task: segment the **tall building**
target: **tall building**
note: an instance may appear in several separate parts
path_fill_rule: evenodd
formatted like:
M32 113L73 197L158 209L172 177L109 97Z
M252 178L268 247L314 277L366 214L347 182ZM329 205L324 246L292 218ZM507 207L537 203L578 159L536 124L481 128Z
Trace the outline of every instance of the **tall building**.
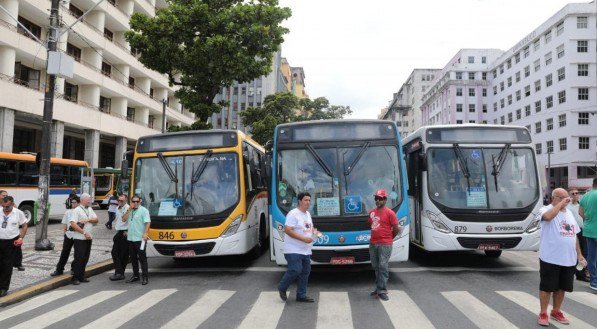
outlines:
M159 133L162 127L163 99L167 102L166 125L191 125L194 121L194 115L183 109L174 95L175 90L169 86L167 77L142 65L124 38L124 34L129 28L129 17L137 11L154 17L156 8L167 6L165 0L107 0L96 7L71 29L59 37L58 50L75 58L73 78L58 78L52 126L51 156L85 160L93 167L119 167L123 152L131 148L140 136ZM44 93L46 77L46 51L41 43L47 41L50 8L51 2L42 0L0 0L0 4L8 13L0 9L0 150L7 152L39 152L41 147L41 131ZM96 4L96 0L62 0L60 11L62 27L69 26ZM29 35L26 29L34 35Z
M381 119L385 119L395 121L402 136L404 137L413 132L417 129L422 126L421 112L422 98L423 95L431 85L436 76L441 70L438 69L414 69L411 73L407 80L401 87L398 92L394 94L392 99L389 105L386 109L380 116Z
M286 90L292 93L296 96L300 98L308 98L305 88L305 75L304 71L302 67L291 67L287 59L283 57L282 60L281 68L280 68L285 81Z
M593 178L597 177L597 85L597 4L593 2L578 4L568 4L507 51L493 50L462 50L446 65L430 90L423 98L423 125L430 125L444 123L462 123L469 122L518 125L525 126L531 132L535 145L540 167L544 168L551 188L561 186L585 189L591 186ZM477 65L481 57L481 67Z

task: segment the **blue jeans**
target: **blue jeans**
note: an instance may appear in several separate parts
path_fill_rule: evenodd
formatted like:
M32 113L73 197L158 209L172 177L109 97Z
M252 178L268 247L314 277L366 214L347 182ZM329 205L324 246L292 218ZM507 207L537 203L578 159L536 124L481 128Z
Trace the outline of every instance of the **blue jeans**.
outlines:
M369 248L371 261L372 266L375 271L376 279L376 293L387 293L387 282L389 278L389 260L392 253L392 245L374 244L370 244Z
M297 291L296 298L306 298L308 279L311 269L310 255L294 254L284 254L288 264L288 269L280 281L278 288L281 291L287 291L289 286L296 278L297 282Z
M587 267L589 271L590 275L590 287L597 287L597 238L586 237L587 249L587 263L588 263Z

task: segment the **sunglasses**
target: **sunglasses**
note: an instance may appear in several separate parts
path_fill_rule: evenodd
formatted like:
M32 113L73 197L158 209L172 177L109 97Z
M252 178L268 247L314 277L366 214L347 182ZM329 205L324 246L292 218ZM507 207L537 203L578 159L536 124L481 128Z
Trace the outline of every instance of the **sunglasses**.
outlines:
M141 201L139 200L131 200L132 203L138 203Z
M375 197L374 200L376 201L380 201L385 200L385 198L379 197Z

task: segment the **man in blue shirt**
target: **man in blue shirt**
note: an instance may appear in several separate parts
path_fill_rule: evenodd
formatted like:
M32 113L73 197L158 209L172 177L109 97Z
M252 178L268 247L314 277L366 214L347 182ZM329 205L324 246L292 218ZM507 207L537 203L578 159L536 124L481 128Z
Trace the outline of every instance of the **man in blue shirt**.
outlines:
M131 198L131 211L125 219L129 224L127 238L129 242L129 252L133 269L133 275L127 282L132 283L140 280L139 273L139 263L141 264L142 276L142 285L146 285L148 282L148 266L145 247L145 243L148 238L148 231L151 223L149 212L145 207L141 206L141 198L138 194Z

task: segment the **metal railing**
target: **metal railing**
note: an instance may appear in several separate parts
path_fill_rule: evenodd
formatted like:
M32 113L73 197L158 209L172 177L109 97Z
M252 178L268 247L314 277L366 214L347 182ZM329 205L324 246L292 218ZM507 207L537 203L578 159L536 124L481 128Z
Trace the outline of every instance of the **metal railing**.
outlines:
M31 86L31 82L27 80L23 80L15 77L0 73L0 80L3 80L23 87L29 89L39 91L43 91L45 87L45 84L40 81L39 80L37 86Z

